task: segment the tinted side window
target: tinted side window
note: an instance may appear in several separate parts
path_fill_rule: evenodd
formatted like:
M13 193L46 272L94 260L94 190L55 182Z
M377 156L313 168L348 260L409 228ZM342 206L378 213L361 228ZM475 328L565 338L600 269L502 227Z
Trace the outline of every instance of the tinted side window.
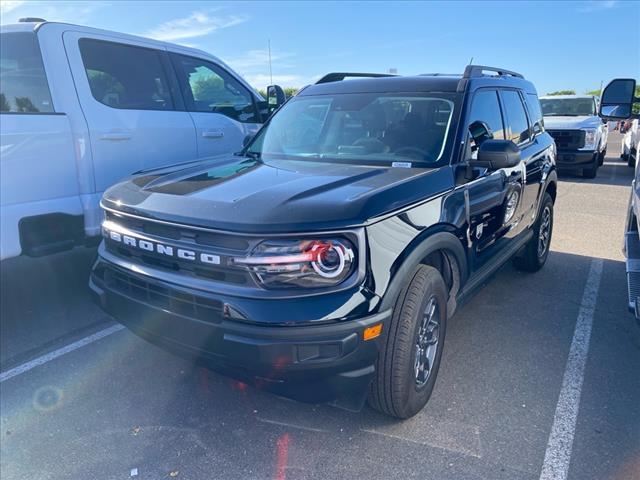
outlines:
M200 59L176 55L174 58L179 79L183 89L188 110L199 112L209 112L220 113L240 122L251 123L256 123L260 121L255 107L253 95L229 73L217 65Z
M510 140L517 144L521 144L526 142L530 139L529 131L529 127L524 107L520 96L518 92L513 90L503 90L502 93L503 102L506 114L507 123L510 127Z
M82 58L93 97L99 102L111 107L121 109L148 110L172 110L174 106L170 92L168 79L162 63L161 52L151 49L121 44L88 39L81 39L79 43Z
M39 113L50 113L54 111L36 34L28 32L16 32L0 34L0 112Z
M536 94L527 94L525 96L528 109L530 117L532 124L534 134L539 132L544 131L544 124L543 117L539 100Z
M475 122L480 121L485 123L490 128L493 139L505 139L504 130L500 107L496 90L480 90L474 95L468 124L471 125Z
M505 139L502 116L497 91L483 89L476 92L473 98L467 126L468 130L469 140L467 148L466 158L476 158L478 148L483 141L487 139ZM485 131L485 126L488 127L488 132Z

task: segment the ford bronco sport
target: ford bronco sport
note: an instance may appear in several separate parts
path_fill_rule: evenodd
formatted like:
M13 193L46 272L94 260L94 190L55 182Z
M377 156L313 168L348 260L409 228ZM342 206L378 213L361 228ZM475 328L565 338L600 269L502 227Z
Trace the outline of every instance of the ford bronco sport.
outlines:
M301 401L326 402L349 409L361 408L366 398L374 409L404 419L420 411L431 395L439 368L448 320L463 301L508 259L527 272L541 269L549 253L557 185L554 141L544 129L540 105L533 85L517 73L488 67L468 66L463 75L429 75L406 77L366 74L331 73L284 104L234 158L144 172L107 190L103 198L103 239L89 282L103 308L138 335L174 351L196 355L214 369L241 380Z

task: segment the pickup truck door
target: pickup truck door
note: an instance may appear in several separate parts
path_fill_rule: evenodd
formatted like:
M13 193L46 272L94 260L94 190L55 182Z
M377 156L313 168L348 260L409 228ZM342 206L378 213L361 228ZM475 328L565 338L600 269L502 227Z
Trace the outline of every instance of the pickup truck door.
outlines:
M88 126L94 167L95 191L95 209L101 192L121 179L139 170L185 162L197 158L195 130L190 114L185 111L173 74L167 52L143 40L124 39L117 36L103 35L67 30L63 35L64 43L79 101Z
M205 157L236 152L242 148L244 138L249 134L255 134L261 125L261 119L257 107L255 94L237 77L230 71L221 65L209 60L172 52L171 57L187 109L193 119L196 129L198 156Z

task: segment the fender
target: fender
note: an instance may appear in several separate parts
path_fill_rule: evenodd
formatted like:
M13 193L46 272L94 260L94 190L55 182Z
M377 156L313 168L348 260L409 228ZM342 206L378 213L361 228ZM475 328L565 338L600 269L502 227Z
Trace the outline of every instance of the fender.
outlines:
M396 300L400 292L410 280L410 275L423 259L431 253L441 250L446 250L452 254L456 260L459 271L460 289L464 284L468 277L468 271L466 254L461 242L454 234L448 231L441 231L436 233L432 233L434 228L443 227L437 225L424 232L408 246L402 256L403 260L399 267L394 274L383 296L380 310L383 311L394 306Z

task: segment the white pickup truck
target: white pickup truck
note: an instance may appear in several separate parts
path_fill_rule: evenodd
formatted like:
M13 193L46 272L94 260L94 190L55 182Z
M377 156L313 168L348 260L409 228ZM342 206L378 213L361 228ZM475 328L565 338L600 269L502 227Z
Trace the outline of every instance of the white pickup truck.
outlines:
M598 115L598 98L594 96L566 95L540 97L540 101L546 130L555 139L557 150L556 164L559 168L564 169L581 170L584 176L588 178L595 178L599 167L603 164L606 154L608 131L608 124L600 119Z
M267 104L259 94L219 59L202 51L134 36L74 25L48 22L38 19L24 19L21 23L0 27L0 219L0 259L21 255L41 256L82 244L100 233L101 214L98 205L104 190L119 180L137 171L238 151L247 136L255 133L266 117Z

